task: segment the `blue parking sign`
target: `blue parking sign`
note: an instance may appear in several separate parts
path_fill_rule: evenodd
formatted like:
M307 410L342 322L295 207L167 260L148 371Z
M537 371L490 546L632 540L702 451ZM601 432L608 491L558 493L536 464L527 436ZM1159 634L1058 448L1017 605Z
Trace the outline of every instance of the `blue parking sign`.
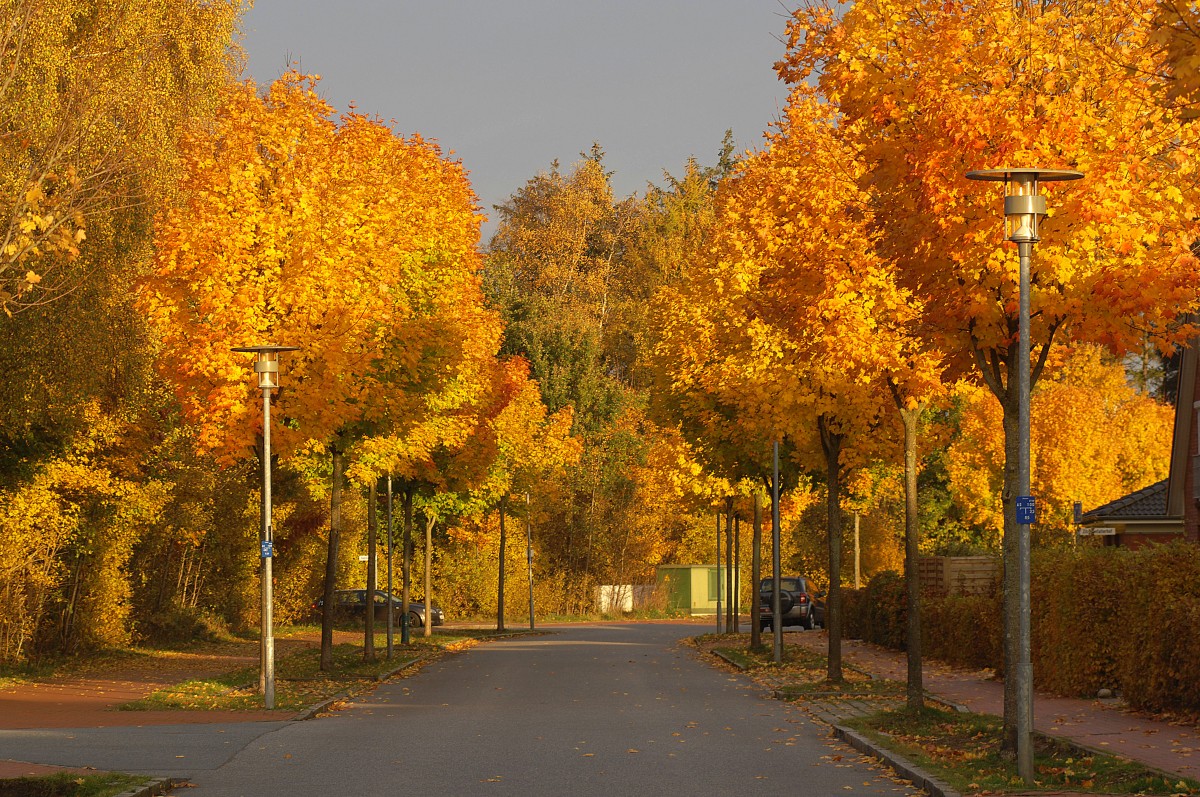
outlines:
M272 541L261 541L261 558L271 558L273 555L273 546Z
M1036 523L1036 505L1034 496L1017 496L1015 502L1015 511L1017 524L1022 525L1032 524Z

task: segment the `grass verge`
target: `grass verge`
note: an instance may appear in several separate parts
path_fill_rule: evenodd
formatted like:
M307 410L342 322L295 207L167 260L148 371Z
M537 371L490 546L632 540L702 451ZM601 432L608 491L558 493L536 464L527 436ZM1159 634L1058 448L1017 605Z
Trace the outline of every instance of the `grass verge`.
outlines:
M826 655L797 646L785 646L783 663L775 665L770 647L750 648L748 636L706 634L686 642L703 652L718 653L781 697L801 703L808 700L820 701L824 710L844 699L858 708L846 714L860 713L863 706L879 707L880 711L838 721L868 738L874 745L909 759L916 767L947 783L960 793L978 795L1026 794L1038 791L1131 795L1200 795L1200 782L1165 776L1119 756L1089 752L1060 739L1037 736L1035 756L1036 786L1030 789L1017 774L1015 762L1001 755L1002 720L996 716L948 711L930 707L914 714L905 708L894 709L904 701L905 683L893 680L874 678L843 663L844 681L836 684L828 681Z
M118 773L106 773L91 775L81 775L70 773L56 773L51 775L32 777L24 777L0 780L0 797L112 797L149 782L149 778Z
M847 720L844 724L858 731L879 746L904 756L921 769L941 779L962 793L1000 794L1017 792L1070 790L1095 794L1200 795L1200 782L1163 776L1139 764L1117 756L1084 751L1064 741L1039 735L1035 739L1035 788L1027 787L1017 774L1015 762L1001 755L1002 719L991 715L959 713L926 708L918 712L900 709Z
M445 651L465 648L494 633L476 629L458 629L451 631L436 630L431 637L412 635L409 645L394 644L394 656L386 659L386 637L376 637L376 660L371 662L364 661L362 644L335 644L333 651L333 667L328 671L321 671L319 647L307 648L277 659L275 666L275 706L277 710L298 711L341 693L352 695L362 692L381 676L407 662L423 663L432 660ZM121 710L257 710L262 709L262 697L258 692L259 670L256 665L209 677L189 680L156 691L141 699L120 706Z

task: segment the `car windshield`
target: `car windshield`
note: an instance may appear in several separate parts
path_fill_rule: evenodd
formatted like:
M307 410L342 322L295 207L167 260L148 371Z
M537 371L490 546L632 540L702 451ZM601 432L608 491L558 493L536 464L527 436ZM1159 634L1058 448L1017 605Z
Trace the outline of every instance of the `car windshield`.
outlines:
M780 578L781 589L788 592L807 592L804 578ZM769 578L761 581L760 591L770 591L773 587L773 580Z

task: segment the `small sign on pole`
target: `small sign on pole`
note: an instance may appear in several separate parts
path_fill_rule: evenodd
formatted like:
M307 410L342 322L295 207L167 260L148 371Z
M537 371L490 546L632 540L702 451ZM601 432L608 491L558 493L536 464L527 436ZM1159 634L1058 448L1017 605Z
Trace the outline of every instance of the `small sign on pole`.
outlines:
M1036 523L1036 505L1034 496L1017 496L1015 502L1015 507L1016 521L1018 525L1027 525Z
M271 540L266 540L260 542L261 552L261 558L266 559L272 558L273 554L273 544Z

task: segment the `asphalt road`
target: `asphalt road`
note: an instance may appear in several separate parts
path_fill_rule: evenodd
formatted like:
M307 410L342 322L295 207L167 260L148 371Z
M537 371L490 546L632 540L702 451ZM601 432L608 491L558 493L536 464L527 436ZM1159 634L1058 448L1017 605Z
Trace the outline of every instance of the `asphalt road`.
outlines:
M493 642L447 657L414 676L383 685L361 701L333 715L304 722L36 732L0 732L0 748L10 757L22 760L189 776L194 797L295 797L337 795L539 795L738 794L824 795L918 793L826 739L826 730L797 709L764 696L761 687L697 661L675 641L700 630L695 625L615 624L557 628L551 635ZM13 743L41 747L41 756L13 749Z

